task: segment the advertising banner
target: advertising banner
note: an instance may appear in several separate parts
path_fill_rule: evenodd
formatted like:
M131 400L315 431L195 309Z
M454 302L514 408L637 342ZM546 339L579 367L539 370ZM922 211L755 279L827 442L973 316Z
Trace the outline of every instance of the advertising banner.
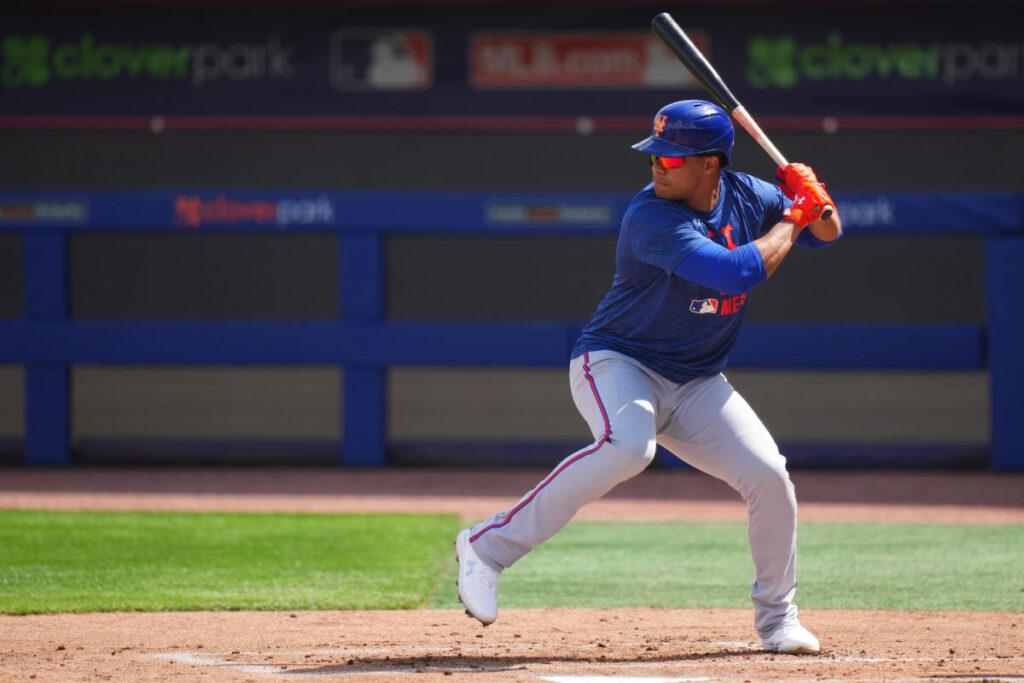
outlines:
M549 89L621 88L628 89L663 88L694 88L696 81L659 39L648 31L616 34L477 33L472 36L469 51L469 78L471 85L477 88L526 88ZM708 50L707 41L703 33L692 37L701 49Z
M510 193L421 193L374 191L344 192L280 191L100 191L84 193L0 192L0 232L50 229L61 231L221 231L274 232L285 230L317 231L486 233L491 231L514 232L616 233L632 195L617 193L526 194ZM1024 194L1008 192L834 192L846 234L1018 234L1024 231Z
M517 7L501 3L415 4L116 4L0 5L0 117L147 116L221 116L426 117L646 117L669 100L705 96L702 89L648 28L660 6L643 3L587 3ZM1009 2L828 3L821 11L808 12L808 4L686 3L669 8L748 109L760 116L1024 116L1024 4Z

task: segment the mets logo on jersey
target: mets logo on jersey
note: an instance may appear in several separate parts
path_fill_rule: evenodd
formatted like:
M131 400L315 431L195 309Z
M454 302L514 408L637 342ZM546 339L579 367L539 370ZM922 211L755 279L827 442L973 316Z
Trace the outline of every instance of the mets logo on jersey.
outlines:
M708 299L691 300L689 311L696 314L717 314L719 302L717 299L710 298Z

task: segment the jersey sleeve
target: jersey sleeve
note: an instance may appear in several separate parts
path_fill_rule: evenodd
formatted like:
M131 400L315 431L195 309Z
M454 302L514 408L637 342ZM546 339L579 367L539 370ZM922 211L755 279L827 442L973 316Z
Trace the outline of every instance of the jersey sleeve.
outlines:
M829 246L838 241L839 237L834 240L829 241L825 241L818 238L808 229L803 229L799 235L795 243L800 246L812 248L820 248Z
M768 278L759 249L754 243L748 243L730 250L710 241L690 254L677 268L674 273L683 278L726 294L741 294Z
M686 257L710 241L704 233L697 229L695 217L673 203L664 201L642 203L629 215L627 224L631 250L637 260L659 268L671 275Z
M764 203L764 217L759 236L766 234L776 225L783 220L783 213L785 209L792 207L793 201L787 198L778 186L762 182L759 188L759 193Z

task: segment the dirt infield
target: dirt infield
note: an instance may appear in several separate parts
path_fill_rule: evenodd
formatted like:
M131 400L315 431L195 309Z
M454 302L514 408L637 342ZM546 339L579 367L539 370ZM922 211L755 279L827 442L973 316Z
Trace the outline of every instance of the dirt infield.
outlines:
M390 681L397 680L454 681L733 681L1024 680L1024 618L1010 614L816 612L806 615L805 623L823 636L823 653L816 657L763 654L754 646L748 610L596 610L508 610L486 630L460 613L449 611L387 612L91 614L0 618L4 641L0 664L5 680L223 681L302 680Z
M803 621L822 639L822 654L809 658L759 652L749 610L673 610L645 609L504 610L498 622L486 629L457 611L144 613L0 616L0 678L12 681L162 681L166 680L259 681L273 678L360 681L548 681L580 683L591 681L1024 681L1024 614L813 610L803 612ZM545 474L539 471L346 470L0 470L0 508L187 510L321 511L450 511L472 520L507 506ZM1024 524L1024 475L882 472L795 472L802 521L856 520ZM687 471L658 471L643 474L582 511L581 519L744 519L744 508L732 491L708 477Z

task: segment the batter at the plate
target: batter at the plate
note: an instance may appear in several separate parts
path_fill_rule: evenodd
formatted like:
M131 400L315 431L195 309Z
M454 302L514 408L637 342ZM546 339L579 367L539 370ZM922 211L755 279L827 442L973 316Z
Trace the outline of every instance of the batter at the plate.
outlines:
M778 447L755 413L722 374L749 303L748 291L775 272L794 244L817 248L836 242L842 231L836 211L820 218L833 203L809 167L793 163L777 170L780 187L726 168L732 159L734 133L729 116L721 108L698 99L669 103L655 115L650 136L632 147L649 155L653 180L633 198L623 217L616 250L616 272L612 285L576 342L570 364L571 389L577 408L591 428L595 441L567 458L513 507L459 533L456 540L459 596L470 614L486 625L496 620L499 573L561 529L580 508L648 467L659 443L682 460L734 487L747 503L749 537L756 573L751 593L755 608L755 626L766 650L790 653L817 653L820 642L800 624L795 600L797 511L794 490Z

